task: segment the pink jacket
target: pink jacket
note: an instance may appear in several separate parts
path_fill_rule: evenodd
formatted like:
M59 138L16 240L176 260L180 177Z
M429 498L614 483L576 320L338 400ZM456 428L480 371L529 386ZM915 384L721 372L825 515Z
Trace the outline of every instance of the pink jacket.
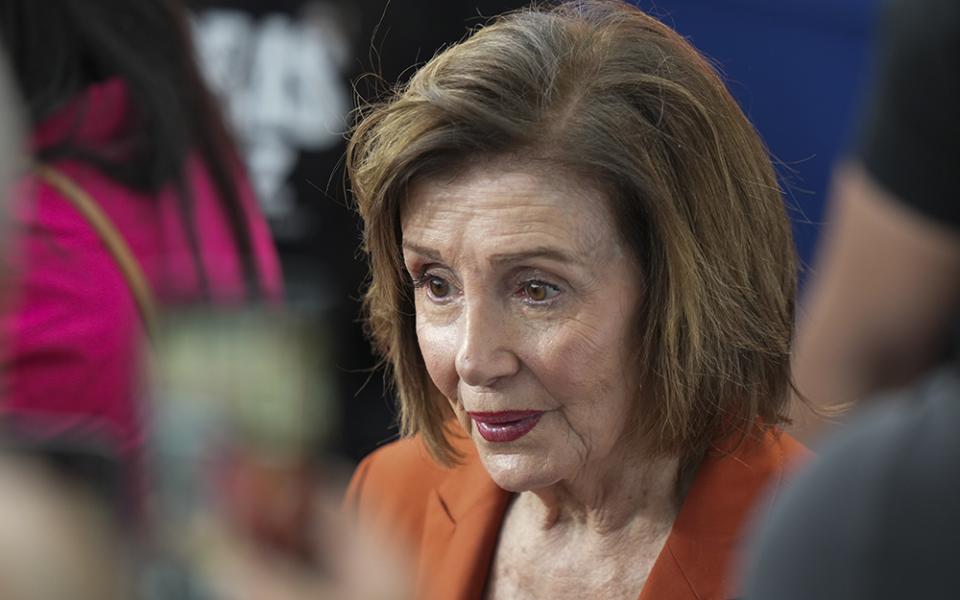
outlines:
M12 261L3 275L15 283L0 301L0 350L5 381L0 397L3 412L41 437L64 435L95 438L126 459L137 460L142 436L141 418L142 384L138 377L140 347L144 331L133 298L112 257L82 216L48 184L32 180L23 186L14 210ZM101 206L136 256L160 304L183 303L198 299L199 285L173 191L167 190L151 198L116 183L88 164L65 160L53 164L90 194ZM88 145L108 145L124 136L131 115L126 85L118 79L95 85L33 131L32 145L37 151L71 135ZM202 258L215 303L240 302L244 297L241 264L212 181L201 162L195 158L188 162L188 183L193 189ZM246 179L238 171L237 182L247 212L255 255L267 298L279 299L281 292L280 268L269 232Z

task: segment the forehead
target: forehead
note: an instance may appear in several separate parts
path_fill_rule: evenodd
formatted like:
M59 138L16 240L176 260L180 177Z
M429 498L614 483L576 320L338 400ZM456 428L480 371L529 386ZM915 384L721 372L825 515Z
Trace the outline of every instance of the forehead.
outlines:
M497 247L505 251L515 246L556 245L570 252L585 255L619 247L619 233L614 226L607 194L597 185L584 178L534 166L514 166L492 163L481 163L450 174L437 174L415 179L411 185L400 216L404 241L438 247L454 242Z

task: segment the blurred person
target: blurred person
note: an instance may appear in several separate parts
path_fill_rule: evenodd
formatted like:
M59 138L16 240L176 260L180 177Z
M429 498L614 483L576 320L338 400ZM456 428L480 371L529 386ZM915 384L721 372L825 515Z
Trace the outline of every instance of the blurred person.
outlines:
M128 571L117 567L122 563L119 541L112 536L113 531L95 498L89 494L89 490L61 478L45 464L9 452L4 439L0 436L0 596L5 600L121 600L129 597ZM0 244L7 244L6 212L11 182L22 173L23 166L21 109L12 91L6 57L0 53ZM7 256L4 252L0 257L0 291L7 292ZM4 294L0 303L7 301Z
M7 430L28 445L70 447L80 456L111 456L133 484L122 487L131 493L139 481L144 411L139 357L152 302L165 307L193 304L219 305L278 299L280 292L279 267L271 240L212 98L201 81L190 44L183 9L175 0L64 0L52 3L23 0L0 1L0 36L29 115L29 151L36 165L20 183L12 215L15 234L10 287L13 297L1 314L3 393L0 409Z
M923 1L917 8L906 2L893 2L888 15L877 86L870 104L857 153L838 167L833 184L832 200L807 295L801 310L795 361L797 390L816 407L844 410L881 392L907 385L942 362L949 345L954 342L960 297L960 209L954 197L960 158L958 118L954 109L960 96L957 73L959 7L954 1ZM813 440L828 429L830 424L798 406L796 433Z
M366 111L352 135L346 165L362 219L373 278L365 298L368 326L397 386L404 439L382 447L359 464L344 502L364 527L378 528L412 558L417 598L719 598L733 591L727 574L744 518L766 486L780 484L789 465L807 454L801 445L777 429L787 409L795 279L794 251L783 201L765 147L708 62L674 31L626 3L581 1L505 15L431 59L389 100Z
M797 374L799 390L821 406L859 403L870 407L825 442L821 456L783 492L759 528L746 564L746 596L749 600L943 598L956 597L955 550L960 531L960 373L954 360L935 381L919 385L918 376L936 360L954 329L960 292L960 213L955 199L960 151L960 5L950 0L894 0L887 8L878 76L856 154L836 174L833 213L798 345ZM871 395L885 386L909 383L913 389L911 402L895 397L885 404L873 404Z
M960 440L960 402L955 391L960 385L955 378L950 387L929 395L917 407L903 402L877 406L825 442L814 461L775 497L765 519L761 520L744 558L746 600L897 600L905 598L956 598L956 545L960 535Z

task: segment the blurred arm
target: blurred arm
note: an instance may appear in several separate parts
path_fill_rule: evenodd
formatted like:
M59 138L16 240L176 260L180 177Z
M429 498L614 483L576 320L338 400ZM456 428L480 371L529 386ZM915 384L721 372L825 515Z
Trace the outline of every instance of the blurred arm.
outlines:
M857 401L877 391L905 383L932 363L946 338L960 299L960 235L907 207L877 184L857 162L842 166L835 176L832 207L806 301L801 309L794 368L798 388L815 406L832 407ZM827 425L801 407L796 413L796 433L809 441Z

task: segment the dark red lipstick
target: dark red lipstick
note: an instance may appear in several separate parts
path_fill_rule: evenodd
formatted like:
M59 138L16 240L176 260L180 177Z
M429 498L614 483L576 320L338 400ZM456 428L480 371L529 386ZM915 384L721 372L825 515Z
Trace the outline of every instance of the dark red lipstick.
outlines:
M487 412L467 412L475 424L478 433L487 441L494 442L508 442L516 440L524 436L536 426L544 411L522 410L515 411Z

